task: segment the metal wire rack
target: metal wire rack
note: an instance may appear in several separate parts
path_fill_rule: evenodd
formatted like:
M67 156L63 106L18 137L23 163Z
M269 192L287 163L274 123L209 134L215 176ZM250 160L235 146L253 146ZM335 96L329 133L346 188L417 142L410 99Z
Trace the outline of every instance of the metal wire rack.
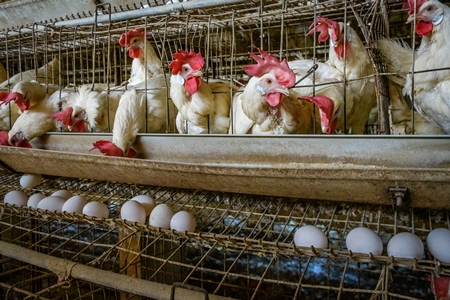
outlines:
M393 235L400 232L413 232L424 241L429 231L438 227L450 228L449 212L445 210L417 209L393 212L390 207L245 195L189 190L44 176L43 182L32 190L25 190L18 183L21 175L3 172L0 177L0 198L12 190L24 190L28 195L38 192L48 195L57 190L64 189L87 197L88 201L100 201L108 204L110 211L108 220L83 215L34 210L30 208L12 206L1 203L0 231L3 247L6 242L78 264L167 285L178 282L202 288L213 295L244 299L293 299L300 297L310 299L424 299L432 295L425 274L436 273L450 276L450 266L434 260L428 251L421 261L389 257L384 253L379 256L352 253L346 249L345 240L346 234L355 227L364 226L374 230L382 239L384 246ZM14 275L2 284L3 295L14 292L18 295L40 295L49 299L61 299L79 292L82 300L86 290L105 299L112 299L121 290L120 286L98 287L94 279L90 285L70 277L70 272L59 278L47 270L33 267L31 262L19 263L20 257L4 258L2 277ZM174 209L190 211L195 217L198 225L194 233L172 231L128 222L120 219L119 212L123 203L137 194L148 194L158 202L170 204ZM325 232L329 240L329 249L302 248L293 246L293 235L298 227L307 224L317 226ZM33 276L22 270L33 270Z

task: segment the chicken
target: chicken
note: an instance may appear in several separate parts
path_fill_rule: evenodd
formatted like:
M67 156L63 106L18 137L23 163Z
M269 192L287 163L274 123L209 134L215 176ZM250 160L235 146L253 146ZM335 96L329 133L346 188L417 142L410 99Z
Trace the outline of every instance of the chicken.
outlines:
M450 67L450 63L448 59L448 54L450 51L450 46L447 41L450 39L450 8L436 0L417 1L416 24L415 31L422 37L421 44L415 56L414 66L411 66L410 71L414 70L415 72ZM450 134L450 69L443 70L417 73L413 75L409 74L406 77L406 82L402 92L411 98L414 94L414 106L421 115L430 122L440 127L446 134ZM407 22L413 22L414 18L414 0L408 0L405 6L409 9Z
M431 292L432 290L433 295L435 295L438 300L450 300L450 277L444 276L442 276L428 275L427 278L430 282Z
M374 79L369 77L373 75L373 68L367 52L362 42L353 28L347 26L343 23L320 17L311 25L308 34L314 33L315 31L320 32L318 39L319 42L323 42L330 38L329 60L326 63L340 71L345 77L347 81L345 97L346 101L346 131L355 134L363 134L365 131L365 126L372 108L376 106L376 99ZM344 37L344 29L346 33L346 37Z
M3 65L3 64L0 63L0 83L3 83L6 79L7 81L7 72Z
M31 140L36 137L43 135L47 132L51 131L55 131L56 127L55 121L51 118L51 114L58 111L60 103L59 94L57 91L31 108L23 112L17 119L8 134L8 140L10 145L15 146L23 147L23 144L27 144Z
M402 118L393 115L393 123L403 125L402 120L408 120L406 126L406 133L412 132L410 117L411 113L409 108L403 108L406 104L403 98L398 99L395 95L404 95L410 98L414 95L414 107L419 114L415 114L414 127L415 134L450 134L450 103L449 98L450 70L423 72L428 69L443 68L449 67L446 57L450 48L444 40L450 36L447 29L450 25L450 17L444 17L449 15L450 8L435 0L417 1L417 15L416 32L423 37L419 48L415 55L414 72L423 71L414 75L414 93L412 94L413 75L407 73L413 71L413 50L404 43L394 40L385 39L378 41L378 46L384 57L388 72L397 74L388 76L391 94L391 102L392 109L396 109L396 102L401 105L399 111L405 111L397 114ZM414 18L414 1L405 2L404 7L409 9L407 22L412 22ZM401 93L394 90L403 88Z
M97 149L107 156L113 156L133 158L137 155L136 151L131 147L135 140L138 132L145 124L145 116L139 112L145 109L144 97L139 97L133 88L129 90L121 97L114 122L112 141L102 140L97 141L93 144L93 148L90 150Z
M207 82L201 78L202 74L201 70L204 64L204 60L201 53L196 53L192 50L188 51L180 50L172 55L174 59L169 66L172 70L170 93L171 98L178 110L178 114L176 118L176 125L179 133L198 134L212 133L215 134L224 134L228 132L230 122L229 118L231 91L229 82L220 80L210 80ZM235 89L232 85L231 89Z
M0 90L6 90L9 88L13 88L15 84L21 81L27 81L36 80L40 83L48 83L59 84L59 60L56 56L52 61L45 65L41 67L37 70L37 78L36 73L34 69L25 71L22 72L13 76L7 80L3 81L0 85Z
M303 133L312 133L312 105L308 102L297 100L297 95L291 95L289 90L295 83L295 74L289 67L286 60L280 61L274 56L259 49L261 58L252 53L248 53L258 64L244 66L244 69L247 74L252 76L243 91L236 94L233 100L233 125L228 132L236 134L274 134Z
M119 42L119 44L127 49L131 58L133 58L131 73L128 83L130 85L135 85L155 75L163 74L161 62L152 45L146 38L144 29L133 29L121 35Z
M117 92L113 91L108 94L105 90L106 85L96 84L92 90L92 85L83 85L79 87L78 91L69 95L67 101L66 108L59 112L53 113L51 117L58 120L70 130L78 132L92 131L97 132L103 132L108 131L109 126L112 126L117 108L119 100L123 93L122 91Z
M0 92L0 104L7 104L11 101L14 101L21 111L26 110L35 105L41 101L45 98L47 94L51 94L56 91L59 87L52 85L50 85L47 87L33 80L24 80L17 83L13 88L11 93L4 92Z
M10 128L22 111L26 110L43 100L49 95L56 91L57 87L53 85L44 86L35 81L21 81L15 85L11 93L4 92L0 92L0 116L0 130L6 130ZM10 105L11 101L15 101L16 105Z
M344 117L343 113L344 101L344 93L343 74L335 68L327 64L305 59L291 61L288 64L296 76L296 80L297 84L291 89L291 93L300 100L304 100L312 103L318 106L319 110L315 112L316 133L321 133L317 128L321 128L322 133L330 134L344 131Z

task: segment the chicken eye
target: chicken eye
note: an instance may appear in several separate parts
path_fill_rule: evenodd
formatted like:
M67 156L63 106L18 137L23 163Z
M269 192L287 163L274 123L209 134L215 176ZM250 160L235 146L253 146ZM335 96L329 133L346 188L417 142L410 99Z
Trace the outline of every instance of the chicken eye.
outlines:
M186 66L184 69L185 72L189 71L189 70Z
M431 6L427 7L427 11L431 11L433 8L434 7Z
M272 84L272 80L271 79L267 79L266 81L268 84Z

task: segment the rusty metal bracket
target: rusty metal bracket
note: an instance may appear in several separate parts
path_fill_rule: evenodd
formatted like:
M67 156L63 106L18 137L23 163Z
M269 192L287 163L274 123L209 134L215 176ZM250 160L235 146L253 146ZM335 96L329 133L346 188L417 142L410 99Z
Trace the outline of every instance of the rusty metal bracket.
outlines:
M397 187L390 187L389 190L390 195L391 195L393 207L395 209L401 209L399 210L407 209L409 206L409 192L408 188L395 186Z
M209 295L207 291L206 290L199 287L194 286L179 282L175 282L172 286L171 291L171 295L170 300L175 300L175 292L176 288L178 288L185 289L197 292L203 294L205 300L209 300Z

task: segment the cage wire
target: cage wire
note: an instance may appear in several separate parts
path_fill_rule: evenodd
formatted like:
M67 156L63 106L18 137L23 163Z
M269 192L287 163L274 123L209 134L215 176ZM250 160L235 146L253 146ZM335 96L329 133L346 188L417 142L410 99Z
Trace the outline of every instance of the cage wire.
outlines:
M95 274L87 278L76 277L75 268L60 277L53 267L42 266L36 261L28 261L17 252L19 257L1 256L0 291L2 297L9 299L111 299L158 298L158 294L141 294L126 290L120 280L98 283L95 270L108 271L128 279L134 278L170 286L180 283L201 288L212 296L248 299L433 299L427 275L431 273L450 276L450 265L434 260L427 248L422 260L393 258L386 255L387 241L398 232L413 232L424 242L428 233L435 228L450 228L449 211L418 208L394 212L390 207L314 200L293 199L190 190L45 176L42 184L31 190L19 186L20 175L1 171L0 176L0 200L10 190L23 190L29 196L38 191L48 196L57 190L64 189L87 197L88 201L99 201L109 205L109 219L100 219L83 215L42 211L0 203L0 233L2 246L20 246L10 251L24 249L91 268L88 273ZM383 37L396 36L412 44L411 26L406 24L406 14L398 1L322 1L286 0L281 1L247 1L243 3L120 20L74 25L81 18L107 16L112 14L165 5L163 1L149 1L141 5L113 7L101 4L96 12L88 12L39 23L4 29L0 34L0 60L10 75L39 68L56 59L60 62L53 71L46 67L46 76L36 79L45 84L55 84L62 88L77 87L83 84L108 83L107 91L115 86L125 86L130 74L132 60L118 42L120 35L130 29L145 28L150 35L149 40L163 62L161 67L166 74L173 54L180 49L201 51L206 60L204 79L224 79L242 87L249 81L241 66L252 63L248 53L262 48L282 59L314 58L320 61L327 61L328 45L315 43L316 36L305 36L315 17L320 16L349 23L356 29L371 54L377 79L378 113L383 112L383 128L377 128L378 120L368 126L367 133L389 133L388 101L382 77L384 70L376 49L376 41ZM119 210L124 202L139 194L149 194L158 202L171 204L175 211L187 210L195 216L198 228L192 233L170 231L120 220ZM378 256L352 253L346 249L345 238L350 229L365 225L382 237L384 252ZM324 231L329 239L329 249L300 248L293 245L294 231L302 225L315 225ZM162 285L157 287L165 292L163 299L169 299L169 292ZM167 121L166 132L176 132Z
M20 174L12 174L4 171L1 175L0 198L12 190L22 190L29 196L38 192L47 196L62 189L87 197L88 202L97 201L108 204L110 217L103 219L72 213L59 213L1 203L0 232L3 248L10 243L21 247L12 254L20 253L20 249L30 249L43 255L64 259L68 262L166 285L180 283L201 288L212 295L243 299L372 299L428 299L433 297L426 274L450 275L450 265L434 260L427 249L421 260L387 257L386 244L392 236L401 232L412 232L425 243L427 235L433 228L450 228L448 210L414 209L393 212L390 207L347 203L198 191L57 177L44 176L42 183L33 189L20 188ZM71 277L70 270L48 271L36 262L20 262L20 256L10 258L3 252L1 289L3 298L14 294L18 298L39 296L49 299L83 299L88 295L101 299L112 299L126 290L116 281L100 287L89 271L82 280ZM124 202L139 194L147 194L158 202L171 205L175 212L182 210L188 211L196 218L197 226L196 232L180 232L155 228L145 224L132 223L120 219L120 208ZM346 249L345 238L349 231L362 225L373 230L382 238L384 252L380 255L352 253ZM293 243L295 230L304 225L313 225L325 231L329 241L328 249L296 247ZM66 276L55 276L52 271Z
M136 28L144 28L149 35L149 39L162 61L162 68L166 74L170 74L168 66L172 60L172 54L180 49L200 51L206 60L203 78L228 80L241 88L249 81L241 66L253 63L247 52L257 52L258 47L273 54L281 59L285 58L290 61L300 58L314 58L320 61L327 61L329 44L315 42L315 35L306 36L310 25L316 17L320 16L348 23L357 31L368 49L374 66L377 84L378 112L384 126L377 131L378 118L376 114L369 122L366 133L390 133L390 126L388 116L389 97L386 91L386 82L378 79L383 72L380 59L376 54L376 40L389 35L389 31L394 31L397 37L403 38L407 42L411 41L410 26L405 24L404 12L401 8L401 3L390 1L302 1L257 1L213 7L189 11L179 11L124 20L111 20L111 15L121 11L128 11L134 9L129 6L119 8L108 5L99 5L96 12L90 12L88 16L95 19L93 25L77 24L77 19L84 16L68 16L45 23L25 24L19 28L7 28L0 32L0 41L6 50L0 54L0 59L10 75L31 69L37 69L44 66L56 58L59 62L54 71L49 70L44 78L38 78L41 83L58 85L62 88L77 86L84 84L108 84L111 90L125 84L130 74L132 60L118 42L120 35L128 30ZM154 2L134 8L138 10L162 4ZM175 128L168 125L165 131L169 133L176 132ZM98 17L109 17L105 22L96 21ZM177 111L172 111L166 115L171 118ZM168 88L169 83L167 79L164 88Z

